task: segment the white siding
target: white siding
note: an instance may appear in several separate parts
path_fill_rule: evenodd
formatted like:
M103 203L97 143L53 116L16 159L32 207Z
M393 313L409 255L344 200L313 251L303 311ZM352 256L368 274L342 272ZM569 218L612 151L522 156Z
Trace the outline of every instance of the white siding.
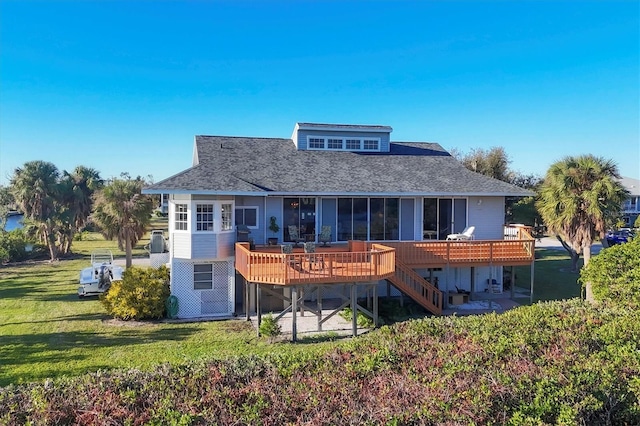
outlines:
M171 241L170 248L172 255L172 257L184 259L188 259L192 257L191 246L191 234L178 232L172 232L170 239Z

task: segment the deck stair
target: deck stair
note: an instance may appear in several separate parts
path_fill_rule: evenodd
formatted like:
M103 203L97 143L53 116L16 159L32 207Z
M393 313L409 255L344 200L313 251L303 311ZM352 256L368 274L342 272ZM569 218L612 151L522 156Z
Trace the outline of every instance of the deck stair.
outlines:
M442 301L443 297L442 292L414 271L411 267L407 266L404 262L396 257L395 264L395 274L386 279L390 282L397 288L432 313L438 315L442 315Z

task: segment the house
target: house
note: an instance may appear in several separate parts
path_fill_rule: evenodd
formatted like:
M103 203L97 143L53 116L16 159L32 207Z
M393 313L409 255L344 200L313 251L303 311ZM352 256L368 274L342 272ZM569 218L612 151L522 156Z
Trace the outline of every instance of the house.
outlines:
M621 178L621 184L629 191L630 197L625 200L622 207L622 216L626 227L633 227L637 218L640 214L640 180L626 177Z
M262 309L259 295L262 290L279 299L274 305L295 311L300 304L312 311L309 300L321 299L319 291L304 286L322 286L322 295L344 285L363 285L373 292L384 289L407 294L437 315L449 301L446 295L457 287L472 293L503 292L503 267L534 264L533 240L526 227L504 228L505 197L533 195L527 190L469 171L437 143L391 142L392 128L388 126L297 123L290 138L195 136L192 167L144 189L145 193L169 193L171 292L179 298L179 317L223 316ZM267 246L268 238L277 238L279 243L293 241L289 226L295 226L301 239L318 242L318 235L324 225L331 228L330 248L317 247L322 270L301 267L309 257L300 248L289 254L282 254L279 246ZM461 233L469 226L475 226L473 238L468 240L447 240L448 235ZM254 249L247 243L236 243L238 226L249 230ZM280 228L276 234L268 230L272 216Z

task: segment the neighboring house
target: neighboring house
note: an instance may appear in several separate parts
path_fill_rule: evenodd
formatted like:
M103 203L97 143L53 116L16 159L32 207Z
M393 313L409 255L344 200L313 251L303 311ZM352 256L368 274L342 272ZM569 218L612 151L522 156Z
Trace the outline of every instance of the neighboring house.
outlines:
M621 180L622 185L630 192L630 197L623 202L622 211L623 218L626 227L633 227L636 220L640 213L640 180L624 177Z
M392 127L384 126L296 123L291 139L196 135L192 167L144 189L145 193L169 194L169 213L171 292L179 298L179 317L225 316L255 309L255 294L249 298L249 283L265 285L265 290L291 287L291 292L283 291L283 308L297 300L297 285L316 284L330 287L335 283L370 282L375 288L379 278L383 288L385 279L435 313L440 313L444 302L442 293L455 287L480 293L489 291L502 292L503 266L534 265L533 240L524 228L515 228L506 237L504 223L505 197L532 195L529 191L470 171L436 143L391 142ZM321 271L303 271L296 262L304 260L303 254L282 255L278 247L264 247L269 237L277 237L279 243L292 241L289 225L297 226L302 238L317 242L322 226L331 226L331 248L320 250ZM257 248L236 244L237 225L246 225ZM447 241L447 235L461 232L468 226L475 226L473 241ZM374 264L376 273L353 272L358 264L370 267ZM268 228L272 216L281 229L274 235ZM363 240L364 245L346 244L352 240Z

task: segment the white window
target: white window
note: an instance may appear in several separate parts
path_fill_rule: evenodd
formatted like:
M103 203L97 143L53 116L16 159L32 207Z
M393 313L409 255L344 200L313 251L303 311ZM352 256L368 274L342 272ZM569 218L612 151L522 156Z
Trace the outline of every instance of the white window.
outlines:
M187 204L175 204L174 225L174 230L188 230L188 221Z
M361 148L361 140L359 139L347 139L346 142L346 149L349 150L360 150Z
M364 141L364 145L363 149L366 150L378 150L379 148L379 144L378 140L366 139Z
M235 207L235 225L245 225L251 228L258 228L257 220L258 212L258 207Z
M233 206L232 204L221 204L221 231L227 231L232 230Z
M214 231L214 204L196 204L196 231Z
M308 148L313 149L324 149L325 147L325 140L322 138L309 138Z
M315 135L306 137L308 141L307 145L310 150L357 151L380 151L381 138L365 137L351 137L321 136Z
M343 144L342 139L328 139L328 144L327 148L329 149L336 150L342 150L343 148Z
M194 264L194 290L211 290L213 287L213 264Z

